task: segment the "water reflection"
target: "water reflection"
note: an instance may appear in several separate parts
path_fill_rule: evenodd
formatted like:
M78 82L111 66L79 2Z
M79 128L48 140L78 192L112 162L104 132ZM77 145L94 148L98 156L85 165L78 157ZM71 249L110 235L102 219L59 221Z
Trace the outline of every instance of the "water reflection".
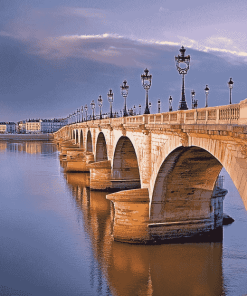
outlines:
M96 286L99 295L106 295L102 291L102 276L107 279L109 289L106 294L118 295L191 295L224 295L223 287L222 266L222 243L178 244L174 244L147 246L135 245L114 242L112 236L112 231L113 207L110 201L105 198L107 193L98 191L90 191L89 187L89 174L77 173L66 173L65 177L81 217L86 231L91 242L95 261L91 263L91 285ZM94 267L99 265L99 269Z
M49 141L32 141L26 142L22 141L18 142L4 141L0 143L0 151L2 151L2 152L6 150L12 152L22 152L30 154L41 154L44 156L51 156L51 154L56 152L57 151L57 147L56 146L53 142Z

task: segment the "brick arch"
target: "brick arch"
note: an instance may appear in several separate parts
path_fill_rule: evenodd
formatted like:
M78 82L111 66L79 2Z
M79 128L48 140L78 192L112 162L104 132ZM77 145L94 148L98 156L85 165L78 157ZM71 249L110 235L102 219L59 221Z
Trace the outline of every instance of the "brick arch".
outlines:
M137 156L134 146L129 138L125 136L121 136L118 141L115 148L113 160L112 170L112 174L113 180L121 180L122 182L126 182L126 185L123 185L123 188L139 188L141 183L140 180L140 176L139 167L138 163Z
M96 144L96 154L95 158L96 162L99 161L101 161L108 160L107 149L107 147L105 137L103 133L101 131L98 135L97 141Z
M86 149L87 152L93 152L92 137L91 132L89 129L87 133Z
M158 172L151 200L150 215L150 219L154 221L162 220L167 222L180 220L181 221L185 221L189 218L187 217L201 219L210 218L211 204L211 198L216 180L222 168L222 164L210 153L204 149L195 146L187 147L181 146L171 152L163 162Z

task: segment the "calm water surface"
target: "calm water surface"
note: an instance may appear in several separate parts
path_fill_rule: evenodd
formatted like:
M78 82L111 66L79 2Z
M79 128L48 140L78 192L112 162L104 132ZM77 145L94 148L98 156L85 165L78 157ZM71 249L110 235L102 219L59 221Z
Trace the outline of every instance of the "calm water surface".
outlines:
M229 191L224 204L224 211L236 220L232 225L224 227L222 243L179 244L148 246L139 246L113 242L111 238L113 209L109 201L105 199L106 193L89 191L89 174L64 174L55 146L51 143L33 142L12 143L0 142L0 161L1 165L0 176L0 267L0 295L57 295L61 296L86 295L187 295L247 295L247 215L241 199L230 178L225 171L225 187Z

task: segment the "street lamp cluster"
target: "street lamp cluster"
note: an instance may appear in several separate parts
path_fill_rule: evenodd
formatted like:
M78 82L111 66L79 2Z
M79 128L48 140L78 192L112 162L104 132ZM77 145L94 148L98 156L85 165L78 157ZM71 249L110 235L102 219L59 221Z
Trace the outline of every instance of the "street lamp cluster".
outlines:
M190 62L190 55L185 55L186 49L182 46L180 50L180 55L176 56L175 57L176 66L178 71L182 76L182 87L181 98L179 102L178 110L188 110L185 94L185 76L189 70ZM95 111L96 104L93 99L90 104L92 111L92 116L87 114L88 110L87 104L68 116L68 123L76 123L96 119ZM141 76L142 85L145 91L145 105L144 114L150 114L152 105L148 97L148 92L151 87L152 81L152 76L147 68L146 68ZM137 114L135 105L127 111L127 99L129 88L125 79L120 87L120 92L124 100L124 105L123 110L124 111L120 110L121 117L132 116ZM107 94L110 110L109 114L109 118L118 117L118 113L117 112L113 115L112 105L114 100L114 94L111 88ZM198 100L195 99L195 90L191 90L191 103L192 109L196 109L198 106ZM100 114L98 118L101 119L108 115L102 113L103 100L101 94L98 98L98 105L100 110ZM231 77L228 83L230 94L230 104L232 104L232 94L233 82ZM208 102L209 88L207 84L205 88L205 107L208 107ZM169 112L173 111L172 104L173 97L171 95L168 100L169 104ZM158 107L158 113L162 112L161 111L161 101L159 98L157 103ZM141 106L139 103L139 115L141 115ZM85 111L85 117L83 116Z
M232 90L234 82L233 83L232 79L231 77L228 83L228 85L230 92L229 104L232 104ZM204 90L205 92L205 107L208 107L208 98L209 90L210 90L208 86L207 84ZM197 100L193 100L195 95L195 91L194 90L191 92L192 98L192 109L195 108L197 108L198 101Z

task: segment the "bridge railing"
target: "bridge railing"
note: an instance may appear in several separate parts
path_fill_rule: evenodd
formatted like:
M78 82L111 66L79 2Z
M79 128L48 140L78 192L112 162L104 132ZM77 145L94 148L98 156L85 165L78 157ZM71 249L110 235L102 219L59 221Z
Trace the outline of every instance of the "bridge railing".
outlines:
M243 101L239 104L235 104L223 106L211 107L196 109L169 112L165 113L154 114L148 115L148 124L247 124L247 102L241 103L245 101Z
M132 116L115 118L98 119L76 124L82 126L87 125L92 126L97 125L108 125L115 126L123 124L124 125L138 126L142 124L158 125L179 124L230 124L247 125L247 98L238 104L234 104L222 106L211 107L179 111L174 111L170 112L153 114Z

